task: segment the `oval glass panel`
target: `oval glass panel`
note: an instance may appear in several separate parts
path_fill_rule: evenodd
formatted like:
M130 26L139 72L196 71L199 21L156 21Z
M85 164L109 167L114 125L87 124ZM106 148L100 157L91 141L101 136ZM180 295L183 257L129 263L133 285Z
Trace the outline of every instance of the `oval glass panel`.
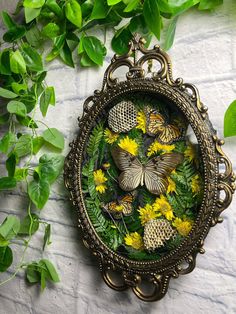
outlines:
M173 105L153 94L138 92L133 92L120 97L108 105L96 121L89 135L82 165L82 179L85 203L89 218L96 232L103 242L111 249L122 256L136 260L157 260L164 256L179 245L190 232L197 216L203 193L203 172L199 147L191 133L188 122L182 113Z

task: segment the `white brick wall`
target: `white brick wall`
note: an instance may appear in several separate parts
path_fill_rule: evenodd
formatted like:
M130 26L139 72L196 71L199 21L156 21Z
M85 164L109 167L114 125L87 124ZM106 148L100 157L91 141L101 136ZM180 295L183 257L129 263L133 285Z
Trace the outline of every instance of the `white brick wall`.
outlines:
M0 314L9 314L16 313L23 314L33 313L42 314L51 313L65 314L83 313L111 314L140 313L189 314L236 313L236 255L235 251L236 239L236 220L234 212L235 201L223 215L225 219L223 224L218 225L211 230L205 242L206 254L197 256L197 268L190 274L171 281L169 290L165 298L158 302L151 304L142 303L130 292L115 292L106 286L100 277L96 261L81 243L80 234L76 226L76 215L72 209L60 178L58 183L53 188L50 199L41 214L42 218L52 224L52 237L53 243L45 250L45 256L51 259L57 266L61 277L61 282L46 289L44 293L40 293L38 287L26 284L23 273L16 276L15 280L8 283L0 288ZM223 115L230 102L236 98L235 78L236 74L236 22L235 18L236 2L225 0L224 6L212 13L202 13L192 10L179 19L176 38L174 45L170 52L172 58L175 77L181 76L186 81L196 84L199 89L202 100L209 108L210 118L222 137L223 131ZM62 65L57 61L49 65L47 84L55 86L57 97L57 107L50 107L46 121L48 125L58 127L65 136L67 145L75 135L77 127L77 118L82 112L82 106L83 100L101 86L102 75L109 62L113 52L110 50L102 69L96 71L92 70L71 69ZM26 200L23 193L15 191L11 193L1 194L0 211L0 221L9 213L21 216L26 212ZM27 255L26 260L39 259L43 234L43 230L35 235ZM226 139L225 150L233 161L235 161L236 138ZM15 253L15 259L19 261L22 253L19 245L15 244L13 248ZM0 8L6 9L13 1L1 1ZM1 281L6 274L0 274ZM12 268L7 275L11 274Z

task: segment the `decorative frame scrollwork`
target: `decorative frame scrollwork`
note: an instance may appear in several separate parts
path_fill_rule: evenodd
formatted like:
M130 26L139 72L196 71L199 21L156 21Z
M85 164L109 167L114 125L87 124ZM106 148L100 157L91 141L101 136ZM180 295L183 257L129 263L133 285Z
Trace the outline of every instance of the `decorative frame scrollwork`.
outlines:
M170 278L176 278L180 275L190 273L195 267L197 253L204 253L203 242L211 227L222 221L221 214L230 204L235 188L235 175L232 171L231 163L222 150L223 141L219 139L208 117L207 108L201 103L197 88L193 85L184 82L181 78L173 79L171 62L169 56L157 46L150 50L144 48L144 40L137 35L129 44L129 52L122 56L114 56L104 75L103 85L100 91L96 90L93 95L85 100L84 105L83 115L79 120L79 132L77 138L70 144L71 150L66 159L64 171L65 184L70 193L70 198L78 213L78 224L83 232L83 242L98 259L102 276L107 285L116 290L132 289L136 296L145 301L156 301L162 298L167 292ZM96 119L105 107L114 99L131 91L140 91L160 95L176 106L183 113L190 124L197 138L200 147L204 169L204 193L201 207L194 225L188 237L175 249L157 261L137 261L125 258L110 249L97 235L87 213L81 183L81 178L83 155L87 139ZM152 77L148 78L143 65L151 60L159 61L160 67L157 72L152 72ZM127 66L128 70L125 81L119 82L113 72L122 66ZM140 286L143 280L147 281L155 287L150 294L145 294ZM119 271L123 284L117 284L110 275L111 270ZM224 172L220 172L220 166L224 165ZM183 263L187 263L187 267L182 267Z

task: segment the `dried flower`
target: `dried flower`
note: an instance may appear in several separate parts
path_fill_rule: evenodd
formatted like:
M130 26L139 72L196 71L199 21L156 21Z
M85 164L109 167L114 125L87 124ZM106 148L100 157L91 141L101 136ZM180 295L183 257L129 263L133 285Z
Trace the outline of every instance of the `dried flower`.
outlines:
M161 215L166 216L164 217L168 220L172 220L174 216L173 211L171 206L167 200L167 198L163 195L162 195L158 198L156 198L155 202L153 204L153 209L157 212L161 213Z
M196 153L193 145L189 144L185 151L184 152L184 156L186 157L191 161L195 159L196 155Z
M125 244L129 246L133 247L133 248L138 250L143 249L143 241L142 237L139 233L135 232L131 233L130 233L125 236L124 241L125 239Z
M192 192L195 194L199 193L201 190L201 183L199 175L198 174L196 175L192 178L191 185Z
M142 226L143 225L144 225L149 221L158 217L159 216L161 215L157 213L156 212L154 209L152 205L148 204L146 204L144 208L140 207L138 211L140 214L139 218L140 218Z
M119 147L126 151L135 156L138 154L138 145L136 141L132 139L130 139L127 135L125 138L121 139L118 145L119 145Z
M183 220L180 218L176 218L172 224L177 230L179 234L183 236L187 236L191 230L193 225L193 221L185 217L184 216Z
M162 144L156 140L149 146L147 154L148 158L149 157L157 153L157 152L168 153L175 149L175 145L174 144L170 145L166 145Z
M102 170L100 169L98 170L97 170L93 172L94 182L96 187L96 191L97 191L102 194L103 193L105 193L106 188L107 190L107 185L106 187L105 183L107 180L107 179L104 174Z
M137 124L136 128L142 130L142 131L145 135L146 131L146 117L144 112L143 111L139 111L137 115Z
M108 144L112 144L118 139L119 135L119 134L114 132L107 128L104 130L104 134L105 140Z

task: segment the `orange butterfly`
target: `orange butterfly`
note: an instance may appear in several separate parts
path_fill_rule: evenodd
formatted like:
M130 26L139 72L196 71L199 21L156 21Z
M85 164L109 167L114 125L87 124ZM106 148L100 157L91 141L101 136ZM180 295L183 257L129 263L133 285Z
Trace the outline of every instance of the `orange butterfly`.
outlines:
M131 215L133 211L132 202L133 204L135 193L128 193L128 194L124 196L119 198L115 201L112 201L106 204L103 204L102 209L112 215L113 218L117 219L121 219L122 217L122 215L127 216Z
M172 124L168 124L164 118L161 114L154 110L153 110L148 109L146 114L147 118L147 124L146 129L147 127L147 133L151 136L159 135L158 136L158 140L163 144L170 144L175 141L179 140L182 136L182 133L180 129L176 126Z

